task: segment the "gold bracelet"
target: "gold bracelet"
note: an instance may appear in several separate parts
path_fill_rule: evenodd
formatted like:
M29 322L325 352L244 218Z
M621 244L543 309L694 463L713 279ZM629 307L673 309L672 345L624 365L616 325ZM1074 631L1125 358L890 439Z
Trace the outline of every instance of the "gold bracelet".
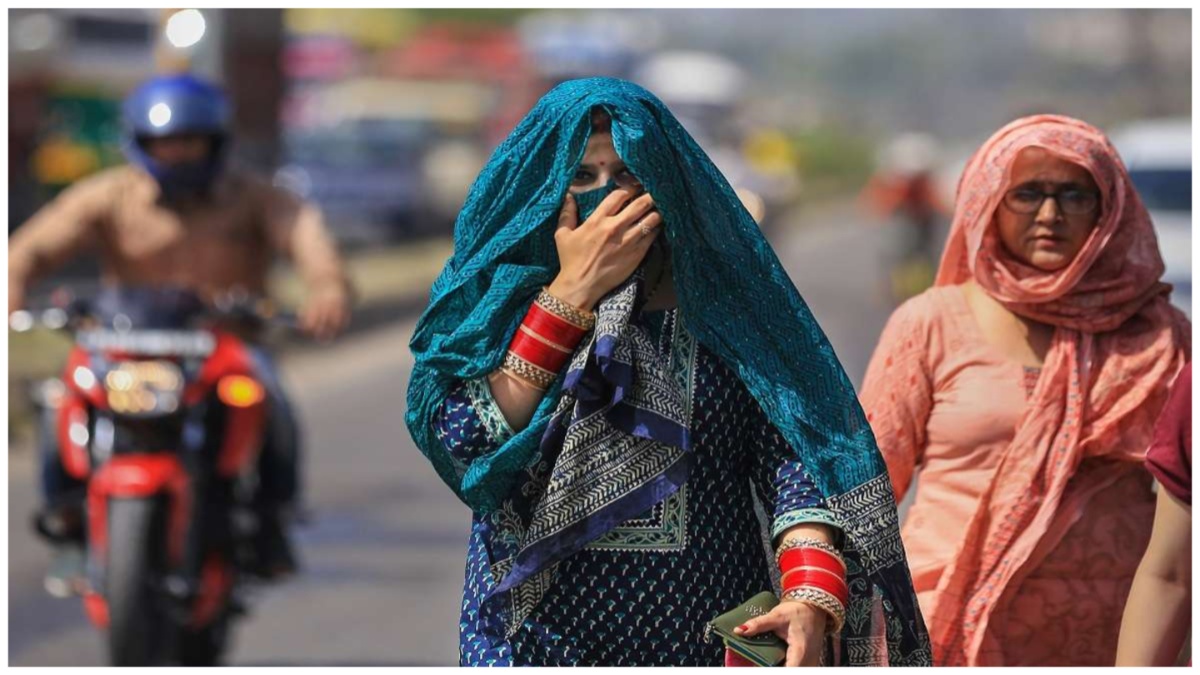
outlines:
M534 302L548 312L560 318L585 331L593 329L595 323L595 313L577 307L555 296L548 291L548 287L544 287Z
M840 634L845 622L845 608L839 600L824 590L812 587L801 587L784 593L783 599L801 602L810 605L826 612L832 620L832 626L827 621L826 630L827 634Z
M505 375L519 386L526 388L531 389L540 393L544 393L548 390L539 386L520 375L511 369L504 366L502 366L496 370L501 374Z
M544 391L551 387L558 374L543 369L520 357L512 351L507 351L501 368Z
M813 538L797 538L788 540L782 543L776 553L776 564L778 565L784 553L789 550L800 548L814 548L833 555L841 564L844 571L846 568L845 561L840 551L835 547L821 540Z

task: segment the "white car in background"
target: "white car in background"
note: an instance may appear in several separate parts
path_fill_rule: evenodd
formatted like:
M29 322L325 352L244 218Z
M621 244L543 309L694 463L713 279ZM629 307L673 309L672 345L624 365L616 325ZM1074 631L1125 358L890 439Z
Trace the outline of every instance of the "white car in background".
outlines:
M1192 187L1191 126L1189 118L1138 121L1114 131L1111 138L1129 170L1133 182L1150 214L1155 227L1166 268L1164 281L1173 285L1172 303L1191 316L1192 277L1191 244Z

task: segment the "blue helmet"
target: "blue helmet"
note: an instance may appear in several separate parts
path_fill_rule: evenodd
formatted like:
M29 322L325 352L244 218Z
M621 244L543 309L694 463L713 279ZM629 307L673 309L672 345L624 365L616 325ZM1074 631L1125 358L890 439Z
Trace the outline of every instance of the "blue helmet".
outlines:
M231 124L231 113L227 98L219 87L189 74L156 76L142 84L126 98L123 109L125 136L124 151L129 160L144 169L158 181L164 192L173 193L204 190L212 183L222 168ZM196 134L212 137L212 153L201 162L170 166L157 162L147 154L142 144L147 139L168 136Z

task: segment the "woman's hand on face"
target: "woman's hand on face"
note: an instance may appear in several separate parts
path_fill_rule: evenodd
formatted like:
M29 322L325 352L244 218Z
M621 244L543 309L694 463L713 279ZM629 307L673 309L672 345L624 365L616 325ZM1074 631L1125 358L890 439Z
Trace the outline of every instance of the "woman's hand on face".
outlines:
M653 198L646 192L635 198L632 190L621 188L609 194L583 223L578 223L578 206L572 195L567 195L560 213L555 239L560 261L560 273L548 288L552 294L576 306L591 310L602 297L629 277L643 260L658 233L662 217L654 208Z
M806 603L792 600L784 600L770 612L764 615L750 620L736 629L735 633L749 637L769 631L773 632L788 643L785 663L787 667L798 666L819 666L823 650L826 624L828 616L824 611Z

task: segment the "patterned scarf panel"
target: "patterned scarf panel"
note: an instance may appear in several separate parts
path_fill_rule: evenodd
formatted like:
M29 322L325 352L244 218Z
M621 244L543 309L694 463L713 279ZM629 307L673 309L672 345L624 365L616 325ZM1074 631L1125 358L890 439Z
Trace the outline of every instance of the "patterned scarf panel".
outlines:
M541 471L530 476L521 506L512 502L510 511L521 516L507 519L508 529L518 543L516 556L501 564L493 596L512 591L507 603L512 616L509 629L514 630L543 594L554 565L624 522L648 510L678 490L688 478L692 400L691 371L694 358L694 342L671 340L672 347L663 354L648 331L635 321L645 277L641 270L599 303L596 328L570 363L559 402L540 445ZM669 320L667 328L677 335L683 332L677 321Z

